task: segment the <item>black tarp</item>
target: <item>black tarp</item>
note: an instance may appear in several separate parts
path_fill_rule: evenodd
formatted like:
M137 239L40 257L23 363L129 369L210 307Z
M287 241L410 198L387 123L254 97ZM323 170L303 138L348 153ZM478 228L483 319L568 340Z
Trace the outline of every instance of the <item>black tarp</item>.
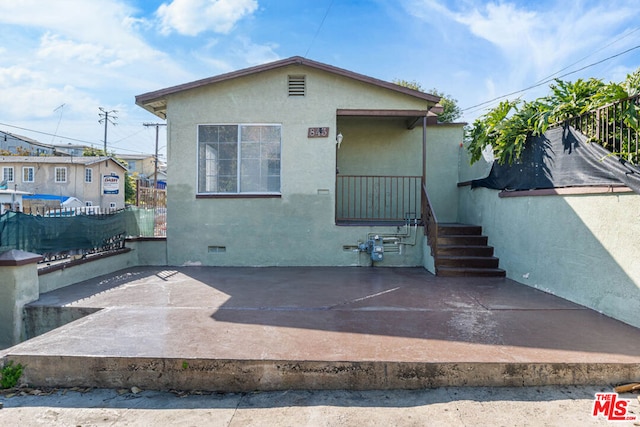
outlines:
M489 174L486 178L471 181L472 188L481 187L510 191L585 186L627 186L640 195L640 168L616 157L597 143L589 143L584 135L569 126L550 129L543 135L536 137L530 137L519 161L511 165L494 163Z

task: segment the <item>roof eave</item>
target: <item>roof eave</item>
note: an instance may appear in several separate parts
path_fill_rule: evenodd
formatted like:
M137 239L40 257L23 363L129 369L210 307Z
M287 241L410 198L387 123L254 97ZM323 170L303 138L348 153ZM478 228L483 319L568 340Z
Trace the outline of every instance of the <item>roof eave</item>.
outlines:
M263 72L291 65L299 65L306 66L349 78L404 94L427 101L429 105L440 102L440 97L426 93L368 76L326 64L314 61L298 56L289 58L239 70L215 76L142 94L135 97L136 104L157 116L166 119L166 97L173 94L220 82Z

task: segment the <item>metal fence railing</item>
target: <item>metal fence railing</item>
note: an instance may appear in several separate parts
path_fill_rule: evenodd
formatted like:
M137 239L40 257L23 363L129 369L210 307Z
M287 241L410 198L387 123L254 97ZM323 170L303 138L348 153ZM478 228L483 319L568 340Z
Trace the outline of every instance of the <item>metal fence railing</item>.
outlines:
M640 138L639 134L640 124L640 95L627 98L583 114L568 120L568 124L574 127L593 141L598 143L617 156L636 165L640 164Z
M26 214L47 217L67 217L81 215L110 215L116 213L122 209L108 208L101 208L97 206L72 207L74 208L55 206L51 207L45 205L45 206L24 206L21 212Z
M80 215L71 210L67 216L61 211L55 212L60 215L42 216L10 211L0 215L0 251L16 249L39 254L44 257L43 262L48 262L77 255L82 256L103 252L107 252L124 248L125 237L131 232L135 232L136 225L131 213L122 210L113 214Z
M166 208L147 208L131 207L121 210L100 211L96 208L92 211L88 208L54 209L44 212L29 213L8 211L0 216L0 252L12 249L17 249L39 254L44 257L43 263L78 256L83 256L125 248L125 239L131 237L164 237L166 230Z
M336 222L363 221L403 221L409 218L416 218L420 216L421 190L421 176L376 176L338 175L336 185Z

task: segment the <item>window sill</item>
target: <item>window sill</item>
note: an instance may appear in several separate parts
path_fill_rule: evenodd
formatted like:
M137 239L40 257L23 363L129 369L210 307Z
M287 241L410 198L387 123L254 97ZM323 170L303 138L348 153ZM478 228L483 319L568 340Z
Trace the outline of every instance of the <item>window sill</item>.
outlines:
M196 194L196 199L237 199L258 198L281 198L281 194L243 194Z

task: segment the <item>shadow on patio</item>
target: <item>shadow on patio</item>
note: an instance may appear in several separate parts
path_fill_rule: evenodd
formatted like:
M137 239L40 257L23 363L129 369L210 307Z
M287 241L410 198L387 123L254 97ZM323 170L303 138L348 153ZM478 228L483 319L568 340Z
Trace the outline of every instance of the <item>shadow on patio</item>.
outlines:
M224 268L188 268L180 272L229 296L211 316L215 321L333 332L347 334L345 345L354 346L354 334L365 335L361 340L370 341L372 336L400 337L445 342L457 342L496 346L521 347L576 352L591 352L635 356L640 355L640 330L570 302L506 279L476 278L437 278L421 268L272 268L250 269Z

